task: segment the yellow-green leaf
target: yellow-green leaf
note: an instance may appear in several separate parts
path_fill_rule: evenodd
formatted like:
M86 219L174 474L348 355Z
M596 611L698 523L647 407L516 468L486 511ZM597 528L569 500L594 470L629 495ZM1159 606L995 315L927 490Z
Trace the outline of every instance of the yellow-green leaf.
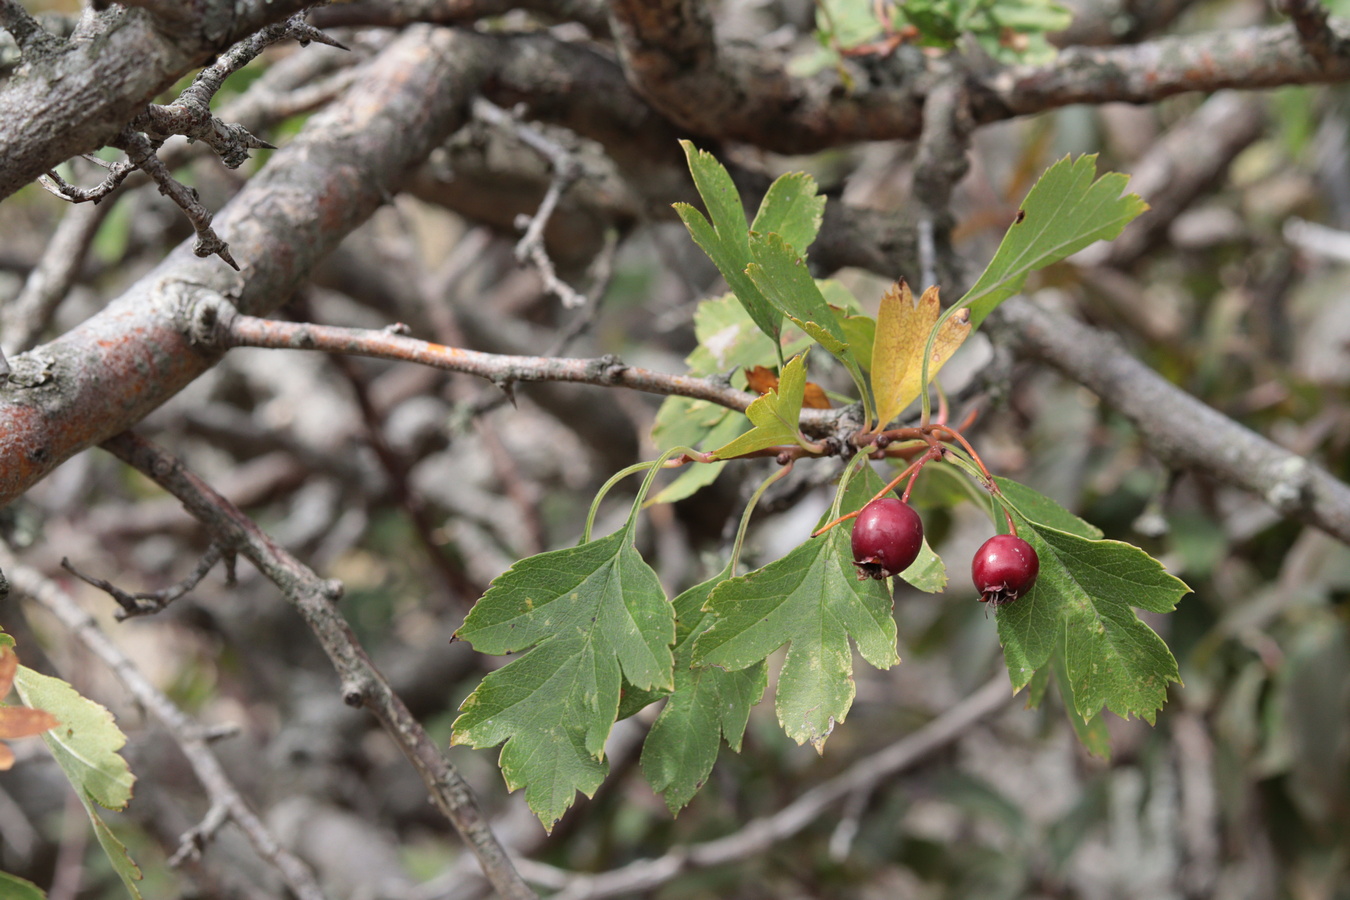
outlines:
M752 429L714 452L715 457L726 459L778 445L800 442L799 420L806 384L805 353L789 361L784 367L776 390L763 395L752 402L745 413L754 426Z

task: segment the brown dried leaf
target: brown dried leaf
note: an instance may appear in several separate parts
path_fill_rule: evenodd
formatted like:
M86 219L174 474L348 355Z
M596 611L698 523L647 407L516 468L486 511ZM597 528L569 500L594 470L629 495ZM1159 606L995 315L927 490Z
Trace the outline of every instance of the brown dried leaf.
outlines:
M778 376L773 370L761 365L745 369L748 389L762 395L778 389ZM830 409L832 406L823 388L818 384L807 381L805 385L802 405L806 408L819 409Z

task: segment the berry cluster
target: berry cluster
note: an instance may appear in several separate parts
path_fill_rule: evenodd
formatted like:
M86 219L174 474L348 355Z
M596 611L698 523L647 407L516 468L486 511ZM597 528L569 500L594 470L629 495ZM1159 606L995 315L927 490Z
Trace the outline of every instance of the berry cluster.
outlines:
M859 570L859 578L884 579L902 572L916 560L923 542L923 526L920 517L908 503L892 497L882 497L871 501L858 513L851 539L854 561ZM997 607L1013 602L1031 589L1039 571L1039 559L1034 549L1024 540L1014 534L999 534L982 544L972 560L972 577L981 601Z

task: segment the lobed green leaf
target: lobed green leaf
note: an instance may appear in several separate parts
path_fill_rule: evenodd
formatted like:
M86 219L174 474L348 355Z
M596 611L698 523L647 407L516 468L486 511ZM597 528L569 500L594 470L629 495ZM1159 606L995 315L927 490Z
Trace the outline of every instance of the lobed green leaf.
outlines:
M725 459L784 444L796 444L800 442L799 421L806 383L804 354L792 358L784 367L779 379L778 388L755 399L746 410L746 416L755 427L714 451L716 456Z
M144 877L126 849L99 815L95 804L109 810L123 810L130 801L135 778L125 760L118 752L126 743L126 738L106 708L82 696L68 682L19 666L14 684L25 704L48 711L61 721L56 727L41 735L84 806L101 846L124 885L135 900L142 898L137 883Z
M674 640L674 615L655 574L634 548L635 518L623 530L580 546L543 553L520 561L496 579L456 633L480 652L500 654L529 650L523 656L488 675L463 704L454 725L452 742L481 748L505 742L499 762L509 789L525 788L528 805L550 829L572 803L578 790L590 797L604 778L603 746L618 713L623 679L640 690L673 688L671 644Z
M809 741L820 751L836 723L845 719L855 694L850 637L865 660L881 669L899 663L890 591L882 581L856 579L848 532L838 527L807 541L782 558L747 575L721 582L713 591L705 608L717 617L713 625L694 642L694 665L716 666L735 671L755 665L786 644L789 649L777 684L776 705L779 721L787 734L799 743Z
M1088 721L1104 707L1122 716L1137 714L1151 722L1166 699L1167 684L1180 681L1176 662L1163 640L1136 616L1133 607L1168 613L1189 589L1141 549L1116 541L1094 540L1021 520L1018 533L1035 548L1040 560L1040 573L1032 591L998 611L998 630L1014 687L1020 689L1049 661L1058 641L1063 641L1068 692L1079 716Z
M662 794L672 815L684 807L701 788L716 761L722 738L738 752L751 709L762 698L767 682L766 666L761 662L739 670L693 666L693 649L697 639L712 626L714 615L702 609L714 588L726 578L725 570L716 577L686 590L673 601L677 622L677 641L675 649L675 689L646 738L640 760L645 775L654 790Z
M1065 258L1099 240L1109 240L1118 236L1125 226L1149 207L1136 194L1121 195L1129 178L1119 173L1108 173L1094 181L1096 155L1083 155L1074 160L1067 156L1049 168L1034 185L1024 201L1014 224L1010 227L988 267L956 306L969 306L973 331L1002 301L1020 291L1030 273Z

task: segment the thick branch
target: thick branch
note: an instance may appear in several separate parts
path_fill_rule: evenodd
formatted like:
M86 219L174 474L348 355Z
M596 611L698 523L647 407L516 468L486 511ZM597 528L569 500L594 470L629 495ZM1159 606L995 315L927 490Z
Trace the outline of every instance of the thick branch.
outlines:
M12 382L0 391L0 456L7 461L0 478L0 504L10 502L67 457L130 427L210 367L217 357L194 347L184 332L198 297L229 293L244 312L265 312L284 302L319 259L390 197L401 179L463 121L467 99L479 78L482 45L454 32L414 25L365 69L358 84L341 100L313 118L292 144L278 153L217 216L213 224L245 271L242 278L213 261L198 261L184 245L99 314L30 355L43 374L21 389Z
M213 55L267 24L283 19L310 4L304 0L254 1L236 4L219 0L198 4L203 12L196 28L159 29L153 16L144 10L112 8L94 18L94 31L68 43L62 50L20 69L0 89L0 184L1 200L69 158L96 150L112 141L154 98Z
M804 152L861 140L917 136L921 114L922 92L915 89L917 76L924 70L920 55L908 52L896 53L888 84L861 84L851 91L833 70L813 79L794 78L786 72L780 57L751 47L719 44L705 0L610 0L611 25L626 72L635 89L676 123L703 135L744 141L781 152Z
M1232 88L1249 90L1301 84L1342 82L1350 77L1350 56L1333 56L1320 61L1309 52L1294 24L1278 25L1162 38L1134 45L1106 48L1066 48L1054 62L1043 65L1010 67L982 81L974 100L976 120L985 123L1040 112L1072 104L1117 102L1150 103L1181 93ZM1328 32L1340 42L1350 35L1350 22L1334 19L1327 21Z
M1051 313L1024 298L1013 298L1000 307L1000 325L1022 352L1047 363L1094 392L1106 403L1131 420L1152 452L1170 466L1194 469L1258 495L1284 515L1316 526L1350 544L1350 488L1324 469L1243 426L1170 383L1127 352L1114 339L1068 317Z
M834 70L806 79L788 75L781 59L760 49L718 42L706 4L698 0L610 0L613 29L628 78L638 92L679 125L710 137L743 141L778 152L801 153L858 141L917 137L921 127L921 109L936 78L932 63L905 49L857 74L857 83L846 91ZM1350 79L1350 57L1313 51L1294 24L1163 38L1130 46L1099 48L1067 47L1052 63L1008 67L971 75L972 112L976 122L987 123L1041 112L1076 103L1152 102L1183 92L1334 82ZM1342 46L1350 35L1350 23L1332 18L1324 23L1325 40L1315 47Z

